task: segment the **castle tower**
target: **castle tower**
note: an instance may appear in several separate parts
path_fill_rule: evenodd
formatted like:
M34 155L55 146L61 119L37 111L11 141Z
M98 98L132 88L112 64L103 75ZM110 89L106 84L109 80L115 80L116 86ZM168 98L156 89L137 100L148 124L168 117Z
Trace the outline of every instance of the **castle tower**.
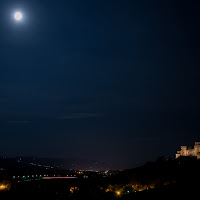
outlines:
M196 156L199 152L200 154L200 142L195 142L194 148Z
M177 158L181 156L193 156L198 158L196 159L200 159L200 142L195 142L194 148L189 147L185 146L181 146L181 150L179 151L177 151L176 155L176 159Z
M187 146L181 146L181 156L187 156Z

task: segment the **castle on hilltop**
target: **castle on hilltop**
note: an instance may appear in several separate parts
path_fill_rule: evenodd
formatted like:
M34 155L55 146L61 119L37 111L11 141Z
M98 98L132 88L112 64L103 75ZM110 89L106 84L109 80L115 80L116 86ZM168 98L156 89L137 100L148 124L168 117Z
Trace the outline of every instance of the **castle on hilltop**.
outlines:
M190 156L197 157L197 159L200 159L200 142L195 142L194 148L185 146L181 146L181 150L179 151L177 151L176 155L176 159L177 158L181 156Z

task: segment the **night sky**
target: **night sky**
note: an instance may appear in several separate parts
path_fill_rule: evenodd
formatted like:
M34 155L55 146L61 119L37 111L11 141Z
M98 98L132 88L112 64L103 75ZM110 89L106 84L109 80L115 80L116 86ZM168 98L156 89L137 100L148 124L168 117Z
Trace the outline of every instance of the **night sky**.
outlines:
M177 150L183 145L193 146L195 141L200 141L199 129L200 123L200 0L170 0L166 1L156 0L103 0L99 1L85 0L20 0L0 0L0 7L0 151L0 155L17 156L30 156L60 158L85 158L108 162L117 168L122 167L130 168L145 162L153 160L160 156L169 156L174 157ZM18 10L23 13L23 19L17 22L12 15Z

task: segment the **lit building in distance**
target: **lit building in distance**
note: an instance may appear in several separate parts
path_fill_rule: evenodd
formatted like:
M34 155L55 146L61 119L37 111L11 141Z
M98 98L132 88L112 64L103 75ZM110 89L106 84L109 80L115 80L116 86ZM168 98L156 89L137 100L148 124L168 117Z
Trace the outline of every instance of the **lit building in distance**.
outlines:
M181 146L181 150L179 151L177 151L176 156L176 158L179 158L181 156L190 156L197 157L197 159L200 159L200 142L195 142L194 148L189 147L185 146Z

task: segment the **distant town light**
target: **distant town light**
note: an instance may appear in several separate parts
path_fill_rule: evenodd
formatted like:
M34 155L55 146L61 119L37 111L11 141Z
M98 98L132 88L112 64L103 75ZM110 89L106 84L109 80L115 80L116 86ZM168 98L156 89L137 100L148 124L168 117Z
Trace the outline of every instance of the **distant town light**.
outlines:
M120 191L115 192L118 194L116 195L120 195Z
M6 186L5 185L1 185L0 188L2 190L6 188Z

